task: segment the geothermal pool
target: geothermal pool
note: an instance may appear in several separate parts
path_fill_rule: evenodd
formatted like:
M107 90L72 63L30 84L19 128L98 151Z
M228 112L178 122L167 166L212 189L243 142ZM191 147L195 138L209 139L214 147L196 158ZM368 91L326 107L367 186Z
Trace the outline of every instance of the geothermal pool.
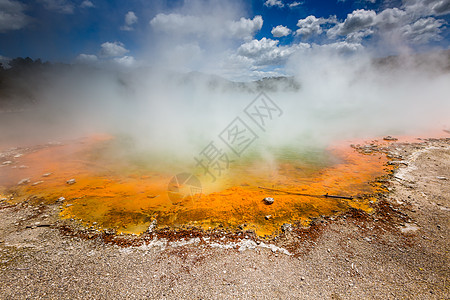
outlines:
M156 219L158 228L169 227L174 229L190 226L205 228L222 227L234 232L237 228L253 230L260 236L277 234L284 223L299 223L306 226L313 217L337 215L352 207L371 212L371 202L376 200L372 195L381 191L380 186L374 182L376 178L387 173L386 157L378 152L366 155L357 152L346 143L319 149L298 150L294 149L277 149L272 159L268 160L252 155L231 162L227 171L213 181L201 170L195 168L188 171L200 182L201 188L192 193L192 189L183 185L177 186L174 176L185 170L173 161L153 160L149 154L129 150L130 146L121 138L103 135L73 140L62 143L16 150L15 155L0 166L0 197L12 202L28 201L32 203L60 203L62 218L73 218L88 226L94 225L101 229L112 228L118 232L139 234L146 231L152 221ZM308 197L267 190L259 187L264 187L312 195L336 195L350 197L354 199ZM266 197L274 197L274 204L268 205L262 200ZM71 179L75 179L75 184L66 183Z

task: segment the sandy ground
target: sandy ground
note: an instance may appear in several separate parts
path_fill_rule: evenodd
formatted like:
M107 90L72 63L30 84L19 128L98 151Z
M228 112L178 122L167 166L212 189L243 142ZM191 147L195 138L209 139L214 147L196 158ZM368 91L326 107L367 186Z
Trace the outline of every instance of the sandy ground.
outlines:
M98 234L58 219L59 207L26 203L11 205L4 201L0 202L0 299L32 299L36 298L55 299L81 298L98 299L128 298L171 299L257 299L449 299L449 252L450 166L450 139L420 140L413 144L392 142L388 148L378 149L388 153L399 167L389 178L380 180L391 192L379 196L374 214L369 215L356 211L350 211L345 215L315 220L310 228L287 228L277 240L263 241L246 232L231 235L218 231L202 234L193 232L174 237L167 233L151 234L141 237L115 237L107 233Z

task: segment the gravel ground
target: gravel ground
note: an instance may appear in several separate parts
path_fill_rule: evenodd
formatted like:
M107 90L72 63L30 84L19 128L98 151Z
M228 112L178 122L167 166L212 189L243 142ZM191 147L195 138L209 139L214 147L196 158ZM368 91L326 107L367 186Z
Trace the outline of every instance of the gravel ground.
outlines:
M449 252L450 166L450 139L421 140L414 144L393 142L383 150L396 159L402 159L395 173L384 183L391 192L379 196L375 211L371 216L355 210L337 217L315 220L310 228L288 230L276 240L267 242L242 233L232 239L209 234L190 239L169 239L156 235L148 236L139 243L112 243L104 236L81 234L74 225L58 219L58 206L23 203L14 206L0 201L0 299L75 299L79 298L100 299L128 298L171 299L257 299L449 299ZM129 241L137 240L132 236Z

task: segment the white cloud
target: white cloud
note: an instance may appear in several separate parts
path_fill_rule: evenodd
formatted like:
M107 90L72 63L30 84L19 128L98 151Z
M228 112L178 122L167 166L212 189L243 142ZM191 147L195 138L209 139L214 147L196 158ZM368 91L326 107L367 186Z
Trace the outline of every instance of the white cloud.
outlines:
M182 15L173 13L169 14L159 13L150 21L150 25L157 30L168 33L177 34L175 33L186 34L190 34L204 31L205 29L201 22L201 19L197 17L191 16Z
M406 22L409 17L407 15L405 11L397 8L390 8L384 10L376 16L376 23L378 27L385 29L391 29L399 26L402 22Z
M327 51L337 52L339 54L350 54L358 51L363 49L364 47L359 43L354 43L343 41L339 42L338 42L321 45L313 45L313 48L319 49Z
M252 19L247 19L242 17L239 21L232 21L227 24L228 29L233 37L240 38L246 38L253 37L254 34L261 29L263 24L263 20L261 16L256 16Z
M316 18L315 16L311 15L303 19L298 20L297 25L300 28L296 30L296 35L300 35L306 38L310 36L315 34L320 35L323 31L321 26L322 24L331 23L335 23L337 19L333 16L329 18Z
M284 5L281 0L266 0L264 4L265 6L270 7L276 6L277 7L284 7Z
M81 9L82 8L92 8L96 6L91 2L92 1L86 0L84 1L80 4Z
M293 8L301 5L305 3L303 2L298 2L296 1L289 4L290 9L291 8Z
M77 62L79 63L90 64L94 63L98 61L98 57L96 55L86 54L80 54L76 59Z
M404 5L403 7L408 13L421 16L425 16L436 15L436 16L445 15L450 13L450 0L404 0Z
M234 38L251 38L255 32L260 30L263 24L263 20L261 16L256 16L252 19L241 18L239 21L234 21L218 22L217 18L205 16L201 17L187 15L173 14L166 14L160 13L153 18L150 22L150 25L156 30L174 35L193 35L219 38L223 37Z
M448 0L441 0L439 1L427 1L431 3L429 4L434 15L445 15L450 13L450 1Z
M444 21L435 19L435 18L430 17L428 18L422 18L411 24L408 24L402 27L400 30L404 38L414 43L419 44L427 43L431 41L435 41L443 38L438 34L441 32L441 27L444 23Z
M301 43L288 46L278 46L279 41L265 38L260 39L262 40L253 40L245 43L240 46L237 51L237 55L250 59L256 65L278 65L282 64L296 51L309 48L309 44Z
M352 12L353 13L348 14L346 20L342 23L338 24L329 30L328 29L327 36L334 38L338 36L345 36L351 33L363 30L370 27L375 24L376 15L375 11L369 10L360 9Z
M25 6L21 3L17 1L9 0L0 0L0 32L5 32L11 30L16 30L20 29L24 27L29 23L30 19L27 15L24 14Z
M275 27L271 30L272 35L275 37L281 37L289 35L291 32L291 30L285 26L279 25Z
M58 12L59 13L68 14L72 14L74 11L74 6L70 1L66 0L37 0L42 4L43 4L46 9Z
M120 27L120 29L126 31L130 31L134 30L134 29L133 25L138 22L138 18L133 11L129 11L125 16L125 20L124 18L125 23L124 25Z
M356 44L354 43L358 44L361 43L364 38L373 34L374 32L374 30L370 29L367 29L356 32L353 32L347 35L345 39L346 42Z
M100 55L103 57L113 57L122 56L128 52L130 52L124 46L124 44L120 42L106 42L101 45L102 50L101 48Z
M125 56L118 58L114 58L113 61L119 65L123 67L132 67L136 65L136 61L134 57L132 56Z

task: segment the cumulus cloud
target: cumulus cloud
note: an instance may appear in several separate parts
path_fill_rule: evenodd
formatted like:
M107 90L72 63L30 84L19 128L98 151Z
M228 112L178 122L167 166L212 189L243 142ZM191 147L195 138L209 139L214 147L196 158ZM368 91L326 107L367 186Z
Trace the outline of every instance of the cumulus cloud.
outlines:
M258 40L255 39L251 41L245 43L240 46L237 51L237 55L244 57L251 60L255 65L277 65L282 64L295 52L299 50L308 49L311 45L304 43L295 44L288 46L280 46L278 40L274 40L265 38Z
M328 23L335 23L337 19L333 16L329 18L317 18L313 15L311 15L303 19L298 20L297 25L300 28L296 30L296 35L300 35L306 38L310 36L315 34L320 35L323 31L321 25Z
M0 32L5 32L11 30L16 30L20 29L24 27L29 23L30 19L25 13L24 15L25 5L17 1L9 0L0 0Z
M321 50L330 51L334 53L343 54L349 54L354 53L363 49L365 48L359 43L356 43L344 41L340 41L340 42L331 43L322 45L313 45L313 48Z
M76 62L85 64L89 64L96 63L98 61L98 57L96 55L86 54L81 54L77 56L76 61Z
M248 38L253 36L256 32L260 30L263 24L263 20L261 16L256 16L252 19L242 18L238 21L226 21L225 24L218 22L216 18L212 17L204 16L201 17L197 16L183 15L174 13L170 14L159 13L150 21L150 25L156 30L170 34L179 35L191 35L212 37L221 38L219 37L240 38Z
M291 32L291 30L285 26L279 25L275 27L271 30L272 35L275 37L281 37L289 35Z
M103 57L114 57L123 56L130 51L125 48L123 43L119 42L106 42L101 45L101 49L100 54Z
M120 66L123 67L131 67L135 66L136 62L135 58L132 56L124 56L119 58L115 58L112 60Z
M134 30L134 29L133 25L138 22L138 18L133 11L129 11L125 16L124 20L125 24L124 25L120 27L120 29L126 31L130 31Z
M437 15L435 16L445 15L450 13L450 0L404 0L404 9L409 13L422 16Z
M284 7L284 5L282 1L278 0L266 0L264 4L265 6L270 7Z
M82 8L92 8L96 6L91 2L92 1L86 0L84 1L80 4L81 9Z
M70 1L66 0L38 0L47 10L51 10L59 13L68 14L72 14L74 11L74 6Z
M404 10L403 10L396 8L388 8L390 9L386 9L379 13L376 17L376 21L375 21L377 26L384 29L391 29L397 27L402 23L407 21L409 18Z
M346 20L342 23L338 24L329 30L328 29L327 35L331 37L335 37L339 35L341 36L345 36L351 33L366 29L370 27L375 24L376 14L374 10L368 10L360 9L352 12L353 13L348 14Z
M328 30L327 35L331 38L336 38L344 35L347 42L361 43L362 39L376 33L383 39L391 39L391 43L398 43L405 42L415 44L422 44L442 39L441 33L442 27L445 23L443 20L425 16L443 14L447 11L449 0L442 1L430 0L421 1L413 0L406 0L401 8L389 8L382 11L378 14L371 10L356 10L346 16L345 21Z
M361 31L353 32L351 33L346 36L345 41L351 43L361 43L364 38L369 36L373 34L374 32L374 30L370 29L366 29Z
M261 16L256 16L252 19L247 19L242 17L239 21L232 21L227 24L227 26L232 36L238 38L245 38L252 37L255 33L261 29L263 24L263 20Z
M288 5L290 8L294 8L303 4L305 2L300 2L294 1L296 2L293 2Z
M444 21L436 19L432 17L428 18L422 18L411 24L408 24L402 27L400 30L405 38L411 42L420 44L438 40L443 39L439 34L441 31L440 27L444 24Z

